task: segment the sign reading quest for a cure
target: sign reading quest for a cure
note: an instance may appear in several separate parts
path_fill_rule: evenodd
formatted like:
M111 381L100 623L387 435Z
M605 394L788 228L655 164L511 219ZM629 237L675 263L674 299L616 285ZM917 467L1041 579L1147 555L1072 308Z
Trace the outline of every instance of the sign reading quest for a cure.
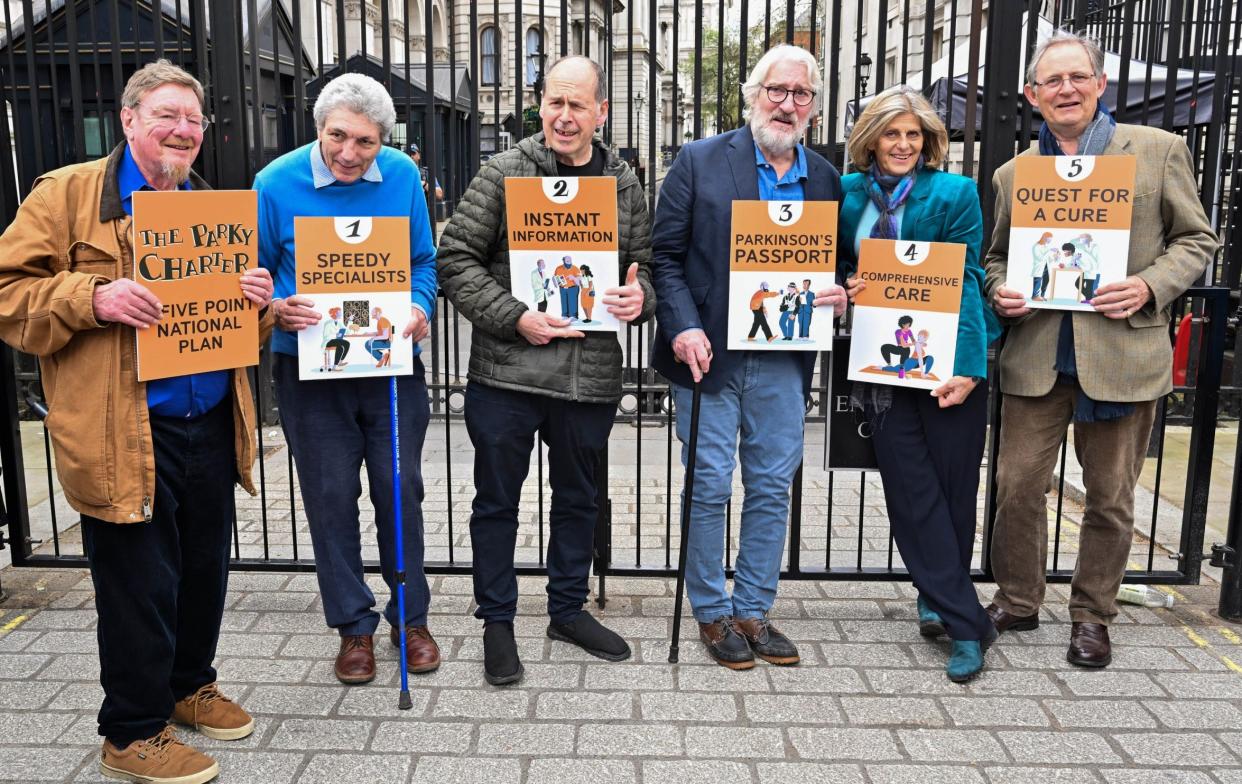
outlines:
M136 191L134 195L134 277L160 300L163 312L159 321L149 328L137 330L138 380L144 381L258 364L258 309L241 293L240 275L257 263L257 194L253 191Z
M815 292L835 283L838 204L834 201L738 201L733 201L730 240L728 346L734 349L762 349L816 351L832 351L833 318L831 308L817 314L814 306ZM691 289L699 284L689 280Z
M1126 155L1104 156L1024 156L1017 158L1012 197L1010 242L1006 285L1024 294L1029 308L1092 311L1091 299L1098 288L1126 277L1136 170L1135 157Z
M848 376L852 380L934 390L953 374L966 247L961 244L865 239L861 241L858 275L867 287L856 297Z
M312 299L322 321L298 332L299 379L307 380L349 377L411 375L413 371L413 342L401 336L411 316L410 230L408 217L295 217L296 291Z
M584 331L618 331L621 323L600 304L605 290L619 286L619 237L615 177L508 177L505 182L511 293L533 310L568 319L573 329Z

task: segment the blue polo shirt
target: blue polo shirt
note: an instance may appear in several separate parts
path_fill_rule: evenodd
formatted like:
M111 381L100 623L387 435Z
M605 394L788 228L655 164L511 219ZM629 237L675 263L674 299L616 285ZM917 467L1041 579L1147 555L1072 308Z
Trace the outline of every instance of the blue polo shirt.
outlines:
M795 150L795 161L788 171L778 179L774 168L766 159L757 142L755 148L755 160L758 172L758 185L761 200L787 201L804 201L804 183L807 178L807 166L803 146L799 143Z
M200 416L218 405L228 393L230 371L213 371L209 372L155 380L147 383L147 402L150 413L157 416L187 418ZM117 172L118 189L123 209L129 216L133 214L133 192L149 186L133 158L127 145ZM191 184L189 180L179 186L179 190L191 190Z

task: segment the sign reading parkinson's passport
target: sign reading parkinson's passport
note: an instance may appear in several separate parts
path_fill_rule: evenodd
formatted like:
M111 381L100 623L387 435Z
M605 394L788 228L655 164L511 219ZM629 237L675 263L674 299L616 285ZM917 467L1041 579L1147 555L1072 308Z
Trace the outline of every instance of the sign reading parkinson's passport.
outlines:
M736 200L732 206L729 273L728 348L735 350L772 350L831 351L833 328L832 309L814 307L815 292L835 283L837 219L838 206L836 201L784 201ZM690 289L710 282L689 280Z
M259 349L257 308L242 293L239 282L242 273L258 263L257 194L253 191L138 191L133 194L134 278L159 298L163 311L160 320L149 328L137 330L138 380L144 381L258 364Z

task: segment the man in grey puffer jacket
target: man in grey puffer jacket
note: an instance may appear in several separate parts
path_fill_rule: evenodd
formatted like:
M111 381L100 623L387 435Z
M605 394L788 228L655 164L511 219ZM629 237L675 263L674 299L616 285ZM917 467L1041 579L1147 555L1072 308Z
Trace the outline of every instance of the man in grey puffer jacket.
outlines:
M620 275L624 285L603 291L602 304L623 323L642 323L655 312L655 299L649 276L650 222L643 190L630 168L593 137L608 117L603 69L586 57L572 56L557 61L547 72L540 113L544 130L488 162L470 185L443 235L438 255L439 279L449 299L474 326L464 416L475 451L475 495L470 523L477 618L483 619L485 680L494 685L517 682L523 673L512 632L518 597L514 559L520 491L527 474L536 431L549 449L549 481L552 491L548 569L548 637L580 646L597 657L617 662L632 655L628 644L585 611L595 518L595 470L598 453L605 448L621 393L622 353L615 333L580 333L567 320L528 307L511 293L504 185L505 177L612 176L617 180Z

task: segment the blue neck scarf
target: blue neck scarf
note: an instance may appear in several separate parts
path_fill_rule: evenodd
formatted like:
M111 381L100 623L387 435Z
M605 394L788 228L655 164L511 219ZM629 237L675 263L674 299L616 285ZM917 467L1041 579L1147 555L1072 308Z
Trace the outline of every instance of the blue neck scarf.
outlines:
M910 194L914 186L918 170L925 164L921 154L915 166L907 175L892 175L882 173L874 159L867 174L867 194L880 213L870 232L870 238L879 239L898 239L898 228L895 214Z

